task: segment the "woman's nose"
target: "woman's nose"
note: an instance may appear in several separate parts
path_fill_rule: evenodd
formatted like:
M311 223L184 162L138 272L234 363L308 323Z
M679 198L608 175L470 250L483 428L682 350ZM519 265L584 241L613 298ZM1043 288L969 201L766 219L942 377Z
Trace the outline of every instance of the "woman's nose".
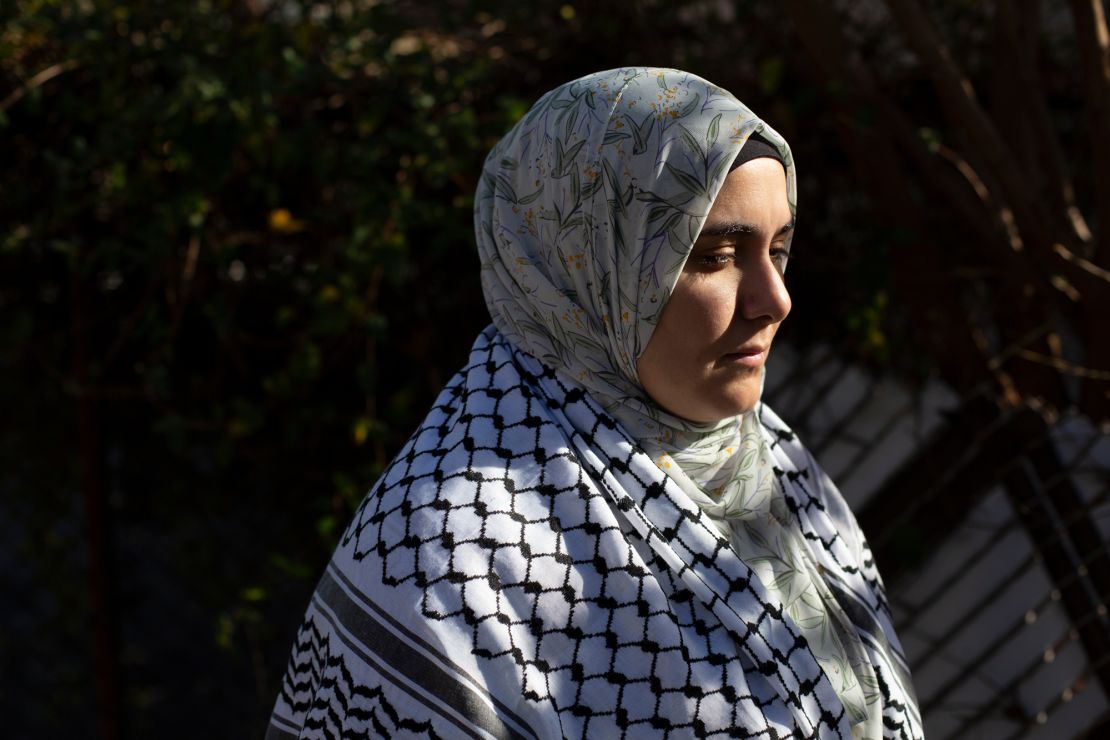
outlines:
M783 276L773 260L769 256L760 260L758 265L748 270L740 282L738 299L743 318L750 320L762 320L768 323L778 323L785 319L792 307L790 296L786 288Z

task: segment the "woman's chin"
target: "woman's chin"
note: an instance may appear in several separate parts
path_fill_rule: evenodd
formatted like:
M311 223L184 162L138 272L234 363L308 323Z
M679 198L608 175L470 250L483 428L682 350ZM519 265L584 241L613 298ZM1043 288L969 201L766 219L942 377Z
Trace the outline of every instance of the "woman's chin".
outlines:
M672 413L689 421L701 424L715 424L727 419L745 414L754 409L760 398L760 385L757 381L752 388L737 389L711 399L707 399L696 407L688 407L685 414L671 410Z

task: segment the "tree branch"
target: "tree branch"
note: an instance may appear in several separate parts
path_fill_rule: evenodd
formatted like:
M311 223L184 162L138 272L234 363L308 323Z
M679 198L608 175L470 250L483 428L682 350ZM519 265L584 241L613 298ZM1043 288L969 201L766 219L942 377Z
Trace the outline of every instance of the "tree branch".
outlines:
M999 79L1009 81L1014 98L1020 107L1013 111L1032 131L1028 145L1032 148L1035 162L1044 168L1042 176L1035 179L1045 181L1047 195L1051 199L1053 212L1063 215L1062 226L1071 230L1080 242L1090 246L1093 238L1087 222L1076 204L1074 187L1059 140L1045 101L1037 60L1040 21L1039 0L1023 0L1019 3L1008 0L1001 0L995 3L1001 47L1008 58L1005 62L997 61Z
M1012 210L1030 257L1038 264L1036 272L1046 287L1052 287L1050 279L1053 272L1074 273L1067 264L1062 264L1050 247L1061 240L1074 248L1076 239L1054 227L1055 220L1033 190L1027 186L1027 178L979 101L972 84L953 59L949 50L916 0L885 0L911 47L933 80L942 103L962 130L989 169L991 178L997 181L1003 197Z
M1101 0L1069 0L1074 22L1082 77L1084 81L1096 186L1096 209L1100 227L1094 261L1104 267L1110 267L1110 36Z
M0 103L0 112L5 112L29 92L41 86L50 80L82 64L82 60L70 59L50 66L36 74L21 86L10 92Z

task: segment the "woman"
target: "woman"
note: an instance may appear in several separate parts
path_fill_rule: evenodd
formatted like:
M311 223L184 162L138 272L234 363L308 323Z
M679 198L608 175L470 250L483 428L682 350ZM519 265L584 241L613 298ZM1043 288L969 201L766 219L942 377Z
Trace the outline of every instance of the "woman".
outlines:
M767 351L791 304L782 280L794 224L795 172L786 142L727 92L695 76L674 70L637 68L602 71L545 94L487 157L474 211L483 287L493 324L480 335L469 358L355 514L309 606L271 722L270 737L333 735L587 737L629 736L920 737L921 725L908 673L867 545L839 493L786 426L759 400Z

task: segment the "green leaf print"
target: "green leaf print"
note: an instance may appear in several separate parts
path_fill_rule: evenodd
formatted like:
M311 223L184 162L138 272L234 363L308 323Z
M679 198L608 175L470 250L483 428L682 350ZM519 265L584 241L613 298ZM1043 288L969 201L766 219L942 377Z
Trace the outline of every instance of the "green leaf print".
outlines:
M555 138L556 158L554 177L558 179L566 176L570 171L567 164L573 164L574 159L585 144L585 139L581 140L564 150L563 144L561 139Z
M695 94L692 100L683 107L679 114L679 118L683 118L691 114L700 102L700 94Z
M689 250L689 243L684 241L678 234L675 228L667 229L667 239L668 245L676 254L685 255Z
M805 630L817 628L826 619L821 615L814 615L809 617L799 618L795 618L795 621L799 627Z
M687 192L696 195L705 195L705 190L703 184L699 182L696 178L672 165L668 161L663 164L667 170L682 186Z
M712 120L708 128L706 135L706 149L710 151L717 142L719 131L719 124L722 114L717 114Z
M597 342L585 335L574 332L570 334L575 348L584 348L592 353L605 352L605 349Z
M580 109L580 105L572 108L565 124L564 132L565 136L569 138L574 129L575 125L577 121Z
M539 189L533 193L527 195L520 198L516 201L518 204L525 205L529 204L535 201L543 192L543 186L541 185Z
M752 467L756 463L758 450L749 448L745 450L738 469L744 471Z
M499 174L496 179L495 187L497 191L506 199L513 203L518 202L515 190L505 175Z
M558 236L562 236L564 232L575 228L582 225L584 220L582 216L574 216L559 224L558 229Z
M569 174L572 176L571 187L572 211L577 209L581 202L581 187L580 174L576 163L571 169Z
M609 145L625 139L631 138L631 134L620 131L608 131L603 138L603 145Z
M881 685L877 677L874 674L868 673L860 677L859 678L861 685L868 689L875 690L881 689ZM867 692L868 703L871 703L877 695Z
M620 201L620 185L616 174L608 160L603 160L603 166L604 176L610 192L616 201ZM623 202L622 204L622 212L623 210Z
M527 115L524 120L524 125L531 125L537 117L538 117L543 113L551 106L554 96L553 94L542 97Z
M776 549L764 536L760 528L754 527L745 522L743 526L744 531L751 543L765 552L771 553L774 559L782 561L776 554Z
M516 325L527 334L533 336L544 336L548 333L538 322L527 318L517 317L515 321Z
M657 238L665 233L672 232L677 225L683 214L676 212L671 212L671 214L652 237ZM671 209L663 209L665 213Z
M649 112L639 124L630 116L626 115L624 117L630 127L634 139L633 154L637 155L645 152L647 147L647 143L655 124L655 115Z
M725 169L731 164L732 160L726 157L721 157L717 163L714 166L708 178L708 182L719 182L722 178Z
M685 127L680 125L679 128L681 137L689 150L694 153L701 159L705 160L706 154L702 149L701 145L691 133Z
M586 198L593 198L602 187L602 177L594 177L583 191L583 196Z

